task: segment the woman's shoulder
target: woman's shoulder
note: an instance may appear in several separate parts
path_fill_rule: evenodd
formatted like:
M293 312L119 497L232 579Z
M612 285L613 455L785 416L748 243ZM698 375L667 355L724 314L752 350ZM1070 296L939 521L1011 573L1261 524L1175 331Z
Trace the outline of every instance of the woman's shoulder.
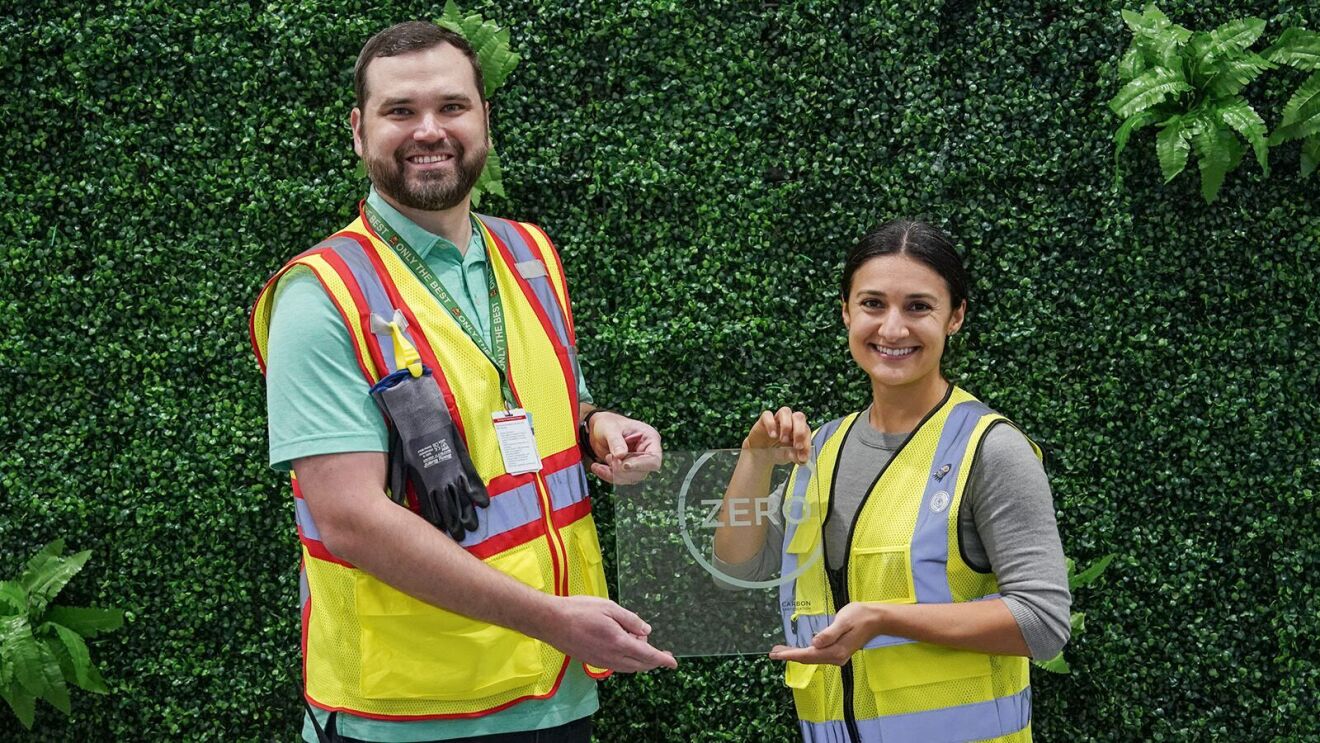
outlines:
M1032 443L1019 427L1006 419L1001 419L991 425L985 434L980 446L976 461L978 465L997 469L1001 466L1028 466L1034 469L1041 467L1040 460Z

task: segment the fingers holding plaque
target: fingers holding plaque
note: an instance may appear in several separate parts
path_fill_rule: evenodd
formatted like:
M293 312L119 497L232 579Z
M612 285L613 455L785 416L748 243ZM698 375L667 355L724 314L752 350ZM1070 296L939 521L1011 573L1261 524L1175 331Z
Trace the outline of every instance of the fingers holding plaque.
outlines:
M615 536L620 604L637 613L652 625L651 643L671 650L675 656L762 655L785 641L785 633L798 618L801 591L795 579L821 559L820 532L822 501L812 466L789 464L799 458L787 447L783 456L768 459L785 463L757 469L750 477L748 461L739 466L740 450L666 451L663 462L644 479L627 485L627 477L615 478ZM623 476L627 457L615 465Z

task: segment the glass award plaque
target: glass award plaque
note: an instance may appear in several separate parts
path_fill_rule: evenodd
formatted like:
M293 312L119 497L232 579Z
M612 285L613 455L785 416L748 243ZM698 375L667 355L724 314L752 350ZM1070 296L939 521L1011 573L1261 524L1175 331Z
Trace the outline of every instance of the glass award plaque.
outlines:
M769 480L769 493L727 493L740 450L702 451L665 451L660 467L635 484L619 484L637 476L622 470L628 459L616 466L614 509L619 594L616 601L652 625L650 644L678 657L763 654L784 641L780 588L821 560L819 545L786 573L781 558L785 522L798 523L820 500L813 491L817 482L806 465L798 469L798 477L806 482L787 488L794 466L776 464ZM720 559L750 554L750 559L734 562ZM721 554L715 552L716 535L721 535Z

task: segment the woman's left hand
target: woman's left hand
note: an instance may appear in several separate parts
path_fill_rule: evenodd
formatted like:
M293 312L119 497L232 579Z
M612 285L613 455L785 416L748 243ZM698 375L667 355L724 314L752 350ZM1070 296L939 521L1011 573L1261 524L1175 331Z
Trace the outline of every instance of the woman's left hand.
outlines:
M831 625L816 635L809 648L794 648L783 645L774 646L769 657L774 660L794 661L806 664L822 664L843 665L872 638L880 633L880 605L862 602L855 602L847 605L837 613Z

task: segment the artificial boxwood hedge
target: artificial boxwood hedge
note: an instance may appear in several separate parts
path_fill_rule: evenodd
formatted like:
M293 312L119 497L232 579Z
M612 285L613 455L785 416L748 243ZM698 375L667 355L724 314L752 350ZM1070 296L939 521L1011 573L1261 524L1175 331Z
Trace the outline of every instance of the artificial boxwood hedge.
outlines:
M897 215L925 215L951 232L965 251L976 284L967 330L952 347L951 372L1046 446L1066 551L1084 563L1111 551L1121 555L1101 583L1076 597L1089 627L1069 649L1073 676L1036 675L1036 732L1040 740L1298 740L1319 737L1320 541L1315 493L1320 260L1319 181L1296 179L1297 143L1276 149L1273 177L1246 161L1207 207L1192 177L1161 186L1151 139L1136 137L1124 155L1125 183L1114 186L1109 100L1128 35L1115 1L1083 9L1064 2L554 2L466 4L509 27L523 61L495 102L494 127L509 193L482 206L545 225L566 257L587 371L595 395L657 425L673 449L736 445L760 408L789 402L819 422L864 404L868 385L847 356L835 296L842 251L870 225ZM264 394L246 339L246 309L261 281L284 260L344 223L362 192L346 126L353 58L369 33L399 19L439 16L440 3L46 2L10 3L0 17L5 206L0 219L0 571L11 575L36 548L59 535L94 558L64 595L72 604L125 607L132 621L93 646L113 694L76 696L69 721L43 705L31 734L0 709L0 740L291 740L297 717L296 545L286 484L265 466ZM687 660L679 673L617 678L604 685L599 740L791 740L790 699L766 659ZM1320 30L1320 5L1198 1L1160 5L1177 23L1201 30L1247 14L1268 20L1267 37L1292 24ZM1263 111L1277 111L1302 74L1282 70L1248 91ZM607 552L612 548L609 498L599 498Z

